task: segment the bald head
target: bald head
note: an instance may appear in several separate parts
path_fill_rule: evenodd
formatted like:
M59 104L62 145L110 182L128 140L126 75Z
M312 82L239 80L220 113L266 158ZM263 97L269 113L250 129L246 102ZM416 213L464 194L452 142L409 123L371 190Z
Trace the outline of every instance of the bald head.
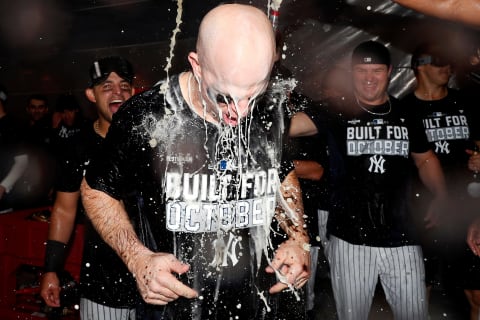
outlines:
M198 59L202 69L202 76L207 76L205 71L207 71L218 80L228 84L243 86L264 80L268 77L274 60L275 50L275 39L271 24L266 15L260 10L252 6L237 4L225 4L217 7L210 11L203 19L200 27L197 44Z

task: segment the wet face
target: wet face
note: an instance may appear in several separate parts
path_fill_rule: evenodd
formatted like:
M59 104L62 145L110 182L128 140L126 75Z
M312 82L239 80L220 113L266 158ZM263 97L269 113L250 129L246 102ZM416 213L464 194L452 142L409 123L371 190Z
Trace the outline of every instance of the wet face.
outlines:
M196 53L189 54L189 60L199 87L201 101L207 121L222 122L231 126L236 126L242 118L246 117L255 106L258 96L265 91L268 84L269 77L275 57L275 39L270 22L265 14L258 9L250 6L230 5L223 5L209 12L203 20L200 27ZM242 28L237 27L242 24Z
M48 108L45 101L44 100L36 99L31 99L28 106L27 107L27 111L31 119L36 122L43 118L48 112Z
M353 66L352 74L353 78L353 84L356 97L365 104L376 105L384 103L387 91L391 69L390 67L384 64L358 64Z
M130 83L122 78L116 72L111 72L107 79L103 82L91 88L87 89L86 93L89 100L96 104L99 117L103 118L109 122L112 120L112 115L117 112L120 106L133 95L133 89Z
M268 81L263 77L265 79L258 79L252 78L249 85L238 85L228 84L219 80L218 77L208 75L205 76L201 86L202 96L207 112L211 113L214 118L219 120L230 126L236 126L242 118L246 117L255 105L268 85Z

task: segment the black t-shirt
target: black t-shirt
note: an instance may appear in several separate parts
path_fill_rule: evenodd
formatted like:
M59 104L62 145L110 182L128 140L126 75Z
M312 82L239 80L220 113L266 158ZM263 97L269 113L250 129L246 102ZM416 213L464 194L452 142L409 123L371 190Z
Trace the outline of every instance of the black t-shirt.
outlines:
M95 302L111 307L135 307L139 298L135 280L122 261L110 246L106 244L95 230L88 219L84 219L84 244L80 279L81 295ZM69 144L64 144L63 154L59 155L58 162L59 173L56 179L56 190L63 192L74 192L79 191L82 178L91 158L101 147L104 139L95 133L92 122L84 125L78 133L73 136L69 136Z
M429 142L433 151L435 152L441 163L445 173L448 185L461 183L466 184L465 179L470 179L472 174L468 169L467 164L469 156L465 150L470 148L472 151L475 146L474 141L480 140L480 124L478 119L474 115L474 106L463 98L457 90L449 89L447 96L439 100L429 101L418 99L413 92L405 97L402 101L405 107L415 117L422 122Z
M330 201L330 213L327 227L328 233L353 244L386 247L400 246L415 243L415 238L406 196L409 185L410 152L420 153L429 150L423 129L408 118L397 99L390 97L390 101L385 104L371 109L374 114L365 111L352 99L349 108L331 109L336 112L328 112L315 109L305 111L316 124L319 131L326 133L329 155L329 168L328 172Z
M178 75L158 87L133 97L115 114L101 153L93 159L86 176L87 181L91 187L103 191L117 199L122 199L140 238L153 251L174 253L178 259L190 265L190 271L179 278L197 291L201 298L191 300L179 299L167 305L165 312L177 319L191 319L199 316L203 319L261 319L262 305L258 293L267 288L261 288L256 278L265 273L263 267L259 269L268 245L271 222L277 202L279 184L292 168L291 163L282 156L282 140L283 124L281 107L273 102L260 105L236 127L225 127L207 122L190 109L181 94Z
M423 126L431 148L436 154L441 163L446 181L450 206L444 216L443 228L450 224L449 228L457 230L457 240L464 242L466 228L470 220L477 216L476 208L479 204L479 199L472 197L468 194L468 184L474 180L474 173L468 169L468 156L466 149L474 150L476 141L480 141L480 125L476 108L465 96L455 89L448 89L448 95L440 100L430 101L418 99L413 92L403 99L404 106ZM433 196L416 178L412 191L412 205L421 216L425 211ZM422 220L417 222L422 225ZM455 214L451 215L454 210Z

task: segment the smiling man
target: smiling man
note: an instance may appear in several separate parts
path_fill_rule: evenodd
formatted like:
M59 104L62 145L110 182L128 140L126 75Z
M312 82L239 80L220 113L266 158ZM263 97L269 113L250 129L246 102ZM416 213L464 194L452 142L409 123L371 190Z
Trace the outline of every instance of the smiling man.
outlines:
M70 148L63 149L58 161L59 172L56 181L56 198L53 206L46 249L45 268L41 283L41 295L48 306L60 307L60 275L64 267L68 244L74 229L80 194L80 184L91 157L101 149L106 134L112 120L113 114L117 112L121 104L130 98L134 91L132 86L134 74L131 63L120 56L111 56L94 61L90 68L90 85L85 91L86 96L94 104L98 118L81 128L79 133L72 141ZM81 292L80 313L82 319L113 319L134 320L137 294L133 277L113 250L100 238L89 221L86 221L83 257L80 279Z
M129 100L116 114L105 141L104 152L93 159L82 186L82 198L89 217L105 240L116 250L135 277L142 297L147 304L138 314L146 319L279 319L271 294L287 289L294 291L307 283L310 269L309 240L304 228L302 199L293 165L282 153L283 112L281 104L282 96L260 102L259 97L267 88L275 53L275 42L272 27L266 15L255 7L237 4L225 4L212 9L203 19L200 27L196 51L188 54L191 70L169 78L156 87ZM273 246L270 237L272 226L284 235L279 246ZM275 215L277 223L272 222Z
M423 182L436 198L428 212L421 214L429 226L435 224L434 213L438 213L438 205L446 194L442 171L435 155L429 148L425 134L420 126L410 120L398 100L388 94L388 85L392 67L389 50L382 44L373 40L358 44L353 51L351 61L352 86L353 91L347 101L350 108L342 108L342 112L338 112L338 107L327 105L323 111L319 108L298 113L292 118L290 132L292 136L312 135L316 133L327 134L331 137L328 144L330 169L323 174L329 178L330 191L327 230L329 238L325 250L330 266L332 284L339 320L364 320L368 317L377 282L381 283L395 319L427 319L427 310L423 258L413 227L412 217L407 204L407 193L412 159L415 164Z

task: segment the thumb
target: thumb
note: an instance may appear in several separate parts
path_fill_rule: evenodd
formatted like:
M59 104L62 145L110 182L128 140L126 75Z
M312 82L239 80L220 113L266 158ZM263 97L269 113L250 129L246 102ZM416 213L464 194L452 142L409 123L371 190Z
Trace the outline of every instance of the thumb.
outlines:
M173 259L170 263L170 267L171 271L176 273L178 274L182 274L187 272L190 268L190 266L176 259Z
M468 149L466 149L465 152L469 155L476 155L478 152L474 150Z

